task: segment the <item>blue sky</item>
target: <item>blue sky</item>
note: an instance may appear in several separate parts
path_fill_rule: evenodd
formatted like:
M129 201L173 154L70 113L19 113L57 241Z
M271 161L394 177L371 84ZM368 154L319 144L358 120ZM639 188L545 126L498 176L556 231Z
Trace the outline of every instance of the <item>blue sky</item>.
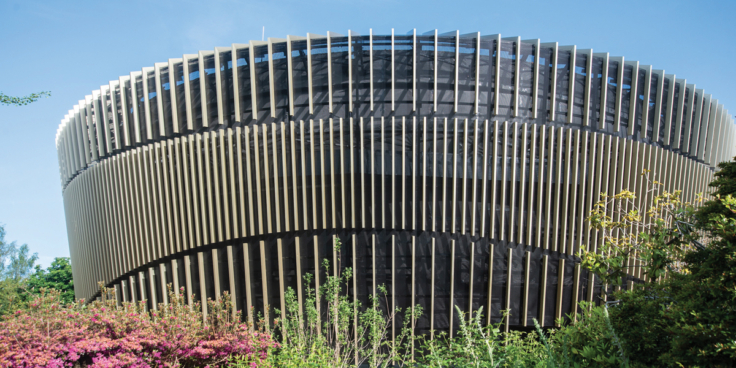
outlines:
M375 34L404 33L414 28L420 33L438 28L442 32L458 30L462 33L476 32L533 38L605 52L673 73L704 89L736 114L736 67L736 30L733 18L736 8L736 1L549 1L387 1L381 0L215 1L165 0L133 1L102 0L92 1L69 1L1 0L0 8L0 91L10 95L22 95L45 90L53 91L52 97L25 107L0 106L0 223L5 224L8 239L28 244L32 251L39 253L41 264L46 266L56 257L69 254L54 138L58 124L69 109L87 94L121 75L185 54L260 38L265 25L265 36L282 38L287 35L324 34L328 31L344 33L351 29L365 35L372 28Z

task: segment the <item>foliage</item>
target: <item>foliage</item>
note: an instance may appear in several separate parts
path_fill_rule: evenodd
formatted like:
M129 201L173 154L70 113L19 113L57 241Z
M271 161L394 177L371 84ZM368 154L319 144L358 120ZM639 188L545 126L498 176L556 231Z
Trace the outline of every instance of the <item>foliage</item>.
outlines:
M25 244L19 245L14 241L9 243L5 239L6 231L2 225L0 225L0 278L5 279L12 279L18 281L29 276L34 266L35 261L39 258L36 253L29 255L29 247Z
M274 322L276 334L280 336L282 343L280 347L273 350L266 361L260 362L263 366L284 367L350 367L365 363L372 367L386 367L396 365L405 365L412 362L411 347L415 340L412 331L421 313L421 309L407 310L398 334L393 342L387 337L397 319L400 309L392 310L387 302L385 306L386 314L381 310L380 299L386 300L386 290L384 286L379 287L379 295L370 298L371 304L365 308L346 291L352 277L351 267L343 269L337 264L338 274L329 276L318 287L312 287L313 275L307 274L304 278L305 295L302 308L293 289L289 288L285 293L285 311L275 310L280 317ZM242 367L247 365L240 359L234 359L233 366ZM337 238L334 247L339 260L340 242ZM330 272L329 261L325 260L323 266L328 276ZM357 330L353 327L357 324Z
M672 366L681 364L685 366L732 366L736 356L736 270L736 200L731 196L719 199L722 205L732 213L728 217L719 213L711 215L709 222L700 224L704 227L697 230L708 233L712 240L707 246L690 251L684 257L687 272L672 275L661 283L645 285L629 292L615 294L621 304L612 310L613 319L624 341L631 358L647 365Z
M698 235L693 226L695 213L692 205L680 200L681 192L670 193L666 191L660 191L661 183L650 181L648 175L649 171L645 170L642 175L648 184L648 188L641 199L637 200L636 194L626 190L612 196L602 193L602 199L594 205L587 219L592 230L597 230L600 234L601 244L596 250L592 246L582 247L578 255L582 260L582 266L596 274L602 283L610 285L621 285L626 276L633 272L635 265L643 267L643 273L649 280L656 280L670 273L683 272L683 256L692 248L691 243L697 240ZM650 207L644 213L637 205L639 201L645 206L651 197Z
M51 97L51 91L43 91L38 93L33 93L27 96L19 97L12 96L6 95L0 92L0 105L6 105L23 106L35 102L39 99L43 97Z
M21 296L27 289L27 278L30 274L38 257L36 253L30 255L28 246L26 244L18 245L15 241L11 242L6 242L5 237L6 233L4 227L0 225L0 315L5 315L25 306L25 299Z
M432 338L428 336L412 336L411 331L422 310L406 310L400 330L393 343L389 335L391 325L400 311L379 304L386 299L386 289L380 285L378 295L370 299L370 305L363 307L349 295L347 287L353 275L349 267L329 276L317 288L311 275L305 275L304 298L301 304L294 290L288 289L285 293L285 311L276 311L281 317L274 322L276 334L282 343L277 347L273 347L265 359L257 362L260 367L352 367L363 365L374 367L388 367L393 366L438 368L443 367L580 367L595 366L597 361L621 363L620 348L613 343L611 326L606 324L601 306L581 315L577 325L564 327L561 333L555 334L553 330L549 339L539 327L538 334L515 331L501 333L500 324L485 326L482 308L470 315L456 307L460 323L457 335L451 338L444 332ZM603 341L592 343L596 356L585 358L591 353L585 347L587 338L597 338ZM231 360L231 367L246 367L253 362L237 358ZM325 261L322 265L328 275L332 272L329 262ZM334 247L339 259L340 244L338 239ZM579 355L566 353L580 347ZM607 360L600 356L607 354Z
M68 304L74 302L74 291L72 275L72 268L69 257L57 257L45 271L38 265L35 266L35 273L31 274L28 280L27 287L30 294L38 295L41 289L55 289L60 291L60 297L62 302Z
M725 198L727 195L736 196L736 161L722 162L718 164L719 171L714 174L715 179L708 186L715 188L713 195L715 199L705 202L702 207L698 209L696 216L701 226L706 227L711 220L711 215L721 214L727 217L731 215L731 211L724 206L718 198Z
M659 358L671 349L672 336L668 331L668 325L672 323L667 311L671 304L672 298L669 289L668 282L651 284L628 291L615 293L618 303L610 308L611 320L621 341L623 348L630 359L632 366L661 367L671 366L662 362Z
M688 273L674 276L669 284L673 301L666 315L672 323L668 326L667 331L672 334L671 349L662 359L666 362L673 363L677 362L686 365L696 365L731 366L736 359L736 199L730 196L718 199L731 214L713 214L703 230L709 233L713 240L707 247L688 253L685 257Z
M621 344L632 364L640 366L733 366L736 359L736 200L732 195L736 190L736 161L718 165L721 169L711 185L716 188L714 198L696 211L691 204L679 202L679 193L655 196L653 216L643 221L630 211L622 215L623 221L613 221L609 211L607 216L598 208L591 212L591 225L604 229L620 228L619 234L610 236L615 240L606 242L601 254L581 253L584 265L610 282L610 275L620 276L626 272L620 255L633 256L638 253L652 282L639 285L633 290L617 292L611 295L620 302L611 309L611 319L621 339ZM630 229L643 229L637 236L629 236Z
M234 355L241 356L243 361L265 359L268 349L276 345L267 333L251 331L249 326L233 318L227 295L216 301L208 301L208 314L205 322L198 303L192 307L188 306L180 295L169 289L169 305L160 304L156 310L146 311L146 302L117 304L113 290L102 288L102 294L106 298L85 305L81 302L65 306L58 290L45 290L30 303L27 310L19 310L0 321L0 367L68 367L73 366L100 367L192 367L221 365Z
M572 365L576 367L619 367L628 365L628 359L624 353L621 343L610 321L606 305L596 307L586 302L580 302L582 313L577 315L577 320L561 328L554 336L555 347L557 360L564 366Z
M500 332L500 323L484 326L482 308L475 312L470 317L455 305L460 321L458 335L450 339L444 332L434 339L421 339L420 349L422 353L418 366L435 368L448 367L548 367L553 361L553 353L545 349L545 345L537 339L537 335L515 331L504 333Z

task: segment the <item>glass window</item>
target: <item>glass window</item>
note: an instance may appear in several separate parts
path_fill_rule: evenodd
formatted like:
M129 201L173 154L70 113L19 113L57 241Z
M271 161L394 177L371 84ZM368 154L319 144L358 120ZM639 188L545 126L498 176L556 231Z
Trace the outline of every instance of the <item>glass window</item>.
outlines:
M458 63L458 114L474 115L476 79L475 75L476 67L476 38L468 38L460 38L459 58Z
M554 120L560 122L566 122L567 120L569 99L570 65L571 51L558 50L558 55L556 75L555 114Z
M418 47L417 54L418 58L417 63L417 87L418 91L417 106L418 111L423 115L428 115L432 113L434 109L434 57L435 53L434 46L434 34L430 35L417 36Z
M413 35L407 35L403 36L394 36L394 69L395 74L394 85L395 110L397 115L407 115L411 113L413 105L413 70L414 56Z
M681 92L681 83L675 83L673 91L674 95L673 106L669 107L672 111L671 115L670 130L670 144L672 147L675 139L676 133L677 124L676 123L678 118L677 107L678 106Z
M143 75L136 75L133 84L133 88L135 88L135 94L138 101L134 101L138 110L138 115L134 117L138 119L138 126L140 130L141 142L146 142L148 136L146 128L146 107L144 106L144 102L146 97L143 96Z
M387 115L391 110L391 97L390 92L392 87L391 82L392 71L391 68L391 36L373 36L373 89L374 111L379 115Z
M538 118L537 123L542 124L553 118L549 115L550 108L551 80L551 74L553 66L552 59L553 51L551 47L541 47L539 55L539 69L537 77L539 79L538 86L538 111Z
M606 106L605 119L606 125L605 129L609 132L613 132L615 124L615 112L616 98L618 83L618 70L621 64L617 61L609 60L608 71L608 80L606 86L607 89L606 94Z
M661 98L661 102L662 106L661 109L661 115L655 119L658 125L659 123L658 139L660 142L664 142L666 131L665 133L666 125L666 117L668 109L672 109L668 104L672 86L670 82L669 78L664 78L663 83L663 94Z
M633 66L624 64L624 70L621 102L620 113L620 130L625 132L628 128L630 120L629 116L630 108L630 104L631 92L632 88Z
M252 112L251 84L250 63L250 48L244 48L236 51L236 57L235 68L237 68L240 112L241 116L239 118L241 122L248 123L253 119Z
M174 88L176 88L177 115L178 129L180 133L186 131L187 123L187 104L185 86L185 79L183 65L183 61L178 63L174 64Z
M160 135L159 130L158 107L158 95L156 85L155 77L155 73L156 72L152 71L146 74L146 80L148 91L148 96L147 96L150 113L151 137L156 140Z
M490 117L493 107L494 102L495 74L495 49L494 47L495 41L481 38L480 46L479 83L480 89L478 98L479 102L479 115L482 116Z
M308 73L307 44L306 40L292 41L292 51L290 56L292 59L292 74L294 102L294 119L298 121L306 118L309 114L309 100Z
M636 90L636 100L635 115L635 119L633 120L635 124L634 129L634 135L641 139L642 133L640 133L643 122L642 120L643 116L643 110L645 107L645 98L644 94L646 82L646 71L640 68L638 71L638 78ZM648 104L649 96L646 96L646 104L648 109Z
M680 135L679 148L682 149L685 138L685 134L687 127L687 121L686 117L693 114L688 109L688 102L693 92L689 87L685 86L684 91L684 98L682 115L680 120L681 126L680 131Z
M173 133L173 118L172 113L171 94L171 90L172 86L170 82L169 71L169 66L160 68L160 73L162 90L160 96L162 99L163 112L165 125L165 131L167 136L171 136Z
M574 88L574 94L572 104L573 123L582 125L583 123L584 104L585 94L585 87L588 70L587 69L587 55L583 53L577 53L575 61Z
M658 83L659 79L659 75L653 72L651 76L650 93L647 97L647 101L648 105L645 107L648 109L648 113L646 137L648 137L653 141L658 141L654 136L653 138L654 125L660 123L660 118L655 116L655 109L657 94Z
M135 144L135 127L133 115L134 110L133 107L132 93L131 84L132 86L130 79L124 82L125 103L126 102L124 110L127 115L128 127L128 135L131 144Z
M223 117L222 115L223 124L230 125L234 122L234 110L233 87L232 70L233 66L232 59L232 51L228 50L229 51L223 51L219 53L220 71L220 90L222 98Z
M353 37L352 54L353 72L353 92L354 110L358 112L359 116L368 116L370 109L370 53L368 47L369 42L368 37Z
M698 132L700 122L703 111L703 106L704 100L702 95L696 89L694 92L694 97L692 106L690 126L686 130L687 136L684 144L688 146L688 152L692 154L695 150L697 144L694 142L692 140Z
M106 127L109 131L110 141L109 151L113 152L111 151L120 145L116 143L119 141L119 137L114 134L115 130L114 122L114 118L112 114L113 108L113 102L112 98L114 97L115 91L108 89L104 98L105 103L101 105L101 108L107 111L106 116L107 114L108 120L106 123Z
M273 69L274 87L275 91L274 96L275 100L276 114L278 120L284 121L288 120L289 112L289 95L288 72L287 46L285 42L280 43L274 43L272 47Z
M317 38L311 40L311 50L310 50L312 65L312 86L314 113L315 119L326 118L329 116L328 103L329 105L329 89L327 47L327 38Z
M333 114L337 117L347 117L347 108L349 96L349 67L348 48L353 46L348 44L348 37L332 37L331 42L332 81Z
M590 119L589 124L596 129L601 125L599 125L601 114L601 96L602 92L601 88L602 84L603 58L594 56L592 61L591 80L591 84L589 92L589 115Z
M189 60L188 61L189 75L187 76L189 85L190 85L192 113L193 126L195 130L199 129L202 125L201 97L200 92L200 82L199 80L200 76L198 58L194 58Z
M520 60L519 91L518 93L519 97L518 104L519 102L518 115L522 117L530 118L532 116L533 96L533 71L535 54L534 45L522 42L520 45Z
M500 67L499 105L497 111L497 116L511 116L514 106L514 82L515 74L516 52L516 46L514 42L501 40L501 53L500 58L501 62Z
M218 118L217 90L216 85L216 72L214 55L208 55L203 57L205 83L206 89L207 116L209 125L211 126L219 123Z
M137 116L139 124L141 142L147 142L146 112L144 104L145 99L149 97L144 96L143 85L143 75L135 75L134 88L136 88L136 93L137 101L134 102L137 104Z
M114 90L110 90L112 95L114 93L115 98L114 100L117 117L119 137L115 137L120 141L119 147L122 148L125 144L124 134L125 135L123 116L126 112L126 109L122 105L122 98L121 93L124 93L124 89L121 90L120 84L116 85Z

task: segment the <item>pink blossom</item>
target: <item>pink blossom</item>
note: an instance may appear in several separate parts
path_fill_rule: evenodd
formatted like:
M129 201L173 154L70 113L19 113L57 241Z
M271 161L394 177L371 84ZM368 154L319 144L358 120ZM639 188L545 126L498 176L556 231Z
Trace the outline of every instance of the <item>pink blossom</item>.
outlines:
M153 314L131 303L117 306L115 301L93 302L84 309L81 304L61 305L58 292L50 291L40 296L29 304L30 308L5 317L0 323L0 366L23 367L71 367L82 362L88 367L129 367L140 368L156 366L171 367L202 365L219 366L235 355L246 357L265 357L271 347L278 346L267 333L259 332L251 333L246 326L238 321L229 322L228 297L218 301L210 301L209 321L219 321L211 325L205 324L198 304L191 310L181 296L170 293L170 305L156 313L162 318L153 318ZM174 327L178 333L170 332Z

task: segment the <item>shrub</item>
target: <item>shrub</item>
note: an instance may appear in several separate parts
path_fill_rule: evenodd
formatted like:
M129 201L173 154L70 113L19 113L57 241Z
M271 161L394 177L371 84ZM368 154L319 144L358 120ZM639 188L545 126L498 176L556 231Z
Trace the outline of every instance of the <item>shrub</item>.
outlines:
M633 194L626 192L614 197L614 202L598 204L590 218L592 228L609 231L597 253L581 253L584 266L597 274L602 280L614 283L629 271L625 267L632 265L631 257L638 257L648 279L656 282L638 285L634 291L616 292L612 296L619 299L619 305L611 309L613 322L620 333L622 344L633 365L650 366L699 366L732 367L736 359L736 235L736 200L732 196L736 191L736 162L719 163L720 170L711 185L716 188L713 198L696 211L691 204L680 202L678 192L671 195L665 192L654 197L653 205L644 222L632 204ZM613 221L611 213L614 208L617 221Z
M265 359L268 349L276 345L267 333L251 331L250 326L239 322L238 315L233 318L229 303L230 297L224 297L217 301L208 301L209 312L205 323L198 303L191 307L184 303L183 298L169 289L169 305L160 304L157 310L147 311L145 303L124 303L118 307L113 291L102 289L102 295L114 297L86 304L80 303L67 305L61 303L60 292L52 289L44 291L29 303L28 309L17 311L0 321L0 366L5 367L173 367L216 366L221 365L233 356L241 356L244 361Z
M535 333L527 333L516 331L505 333L500 332L501 324L489 325L484 326L482 307L470 316L455 306L460 321L458 335L449 339L444 331L434 339L421 338L420 351L424 354L418 359L420 367L430 367L434 368L457 367L555 367L552 358L553 353L550 349L546 349Z
M378 294L370 299L371 305L364 307L345 291L351 282L352 274L351 268L341 268L338 263L338 275L330 275L330 262L325 259L322 265L328 275L318 288L312 287L312 275L308 274L304 276L305 294L301 307L293 289L288 288L285 294L285 311L275 310L279 317L274 323L275 333L283 344L277 348L272 349L265 361L258 362L263 366L282 367L352 367L365 363L372 367L404 366L412 362L412 347L416 338L412 332L416 321L421 314L421 308L406 310L402 324L396 326L398 331L394 342L386 338L401 309L392 310L387 302L384 312L379 304L381 300L387 300L385 287L379 286ZM244 367L248 365L243 359L239 358L232 361L233 367ZM338 237L335 241L335 250L340 260L340 242Z
M606 306L599 306L595 307L591 304L586 302L580 302L580 308L583 312L577 315L577 319L559 329L553 337L556 359L562 366L589 367L619 367L628 365L628 359L624 352L621 342L610 320Z
M626 352L632 364L649 367L665 367L669 365L659 361L659 357L669 351L672 338L667 331L667 326L673 322L665 314L668 307L667 303L672 301L671 294L666 286L662 284L649 284L627 291L614 294L620 302L610 308L611 320Z

